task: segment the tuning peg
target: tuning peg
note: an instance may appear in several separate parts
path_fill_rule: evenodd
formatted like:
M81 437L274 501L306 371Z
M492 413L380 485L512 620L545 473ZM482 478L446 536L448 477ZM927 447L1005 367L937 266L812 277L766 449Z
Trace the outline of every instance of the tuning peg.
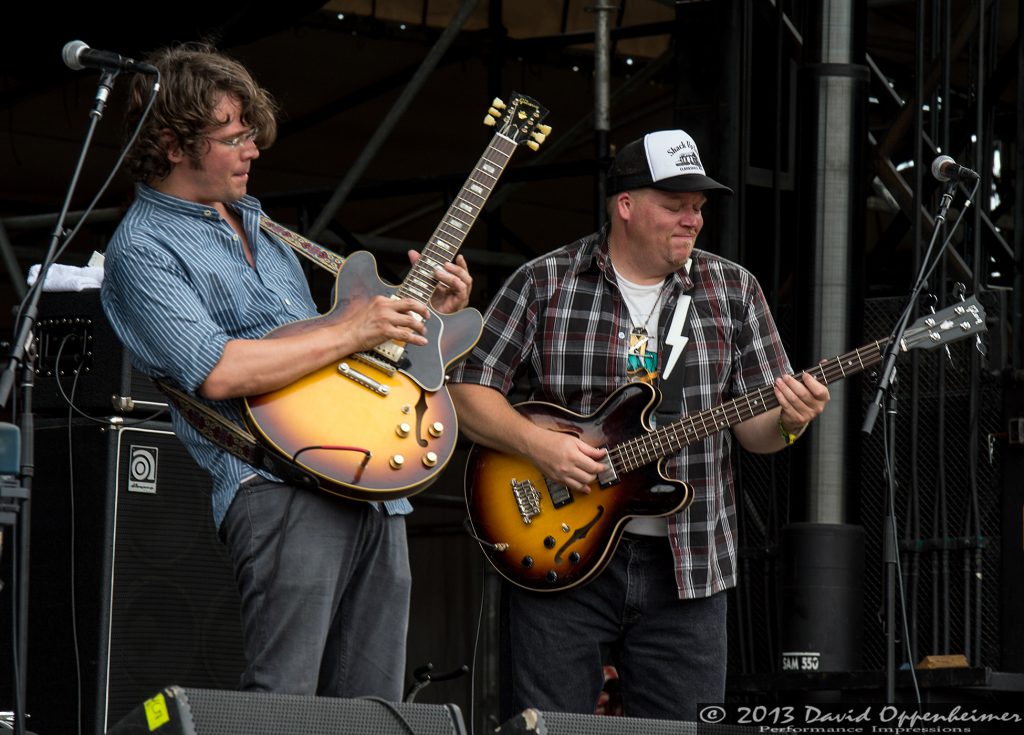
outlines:
M489 110L488 116L487 114L483 120L483 124L494 127L496 125L496 121L495 117L492 117Z
M538 144L543 143L546 137L543 133L537 132L533 132L530 137L534 139Z
M499 98L495 97L492 103L492 107L496 108L500 110L506 108L506 104Z
M526 142L527 147L536 152L539 148L539 144L532 140L530 140Z
M500 118L502 114L499 110L494 107L488 109L488 114L496 119Z
M537 126L537 130L546 137L550 134L552 129L551 126L544 124L540 124Z

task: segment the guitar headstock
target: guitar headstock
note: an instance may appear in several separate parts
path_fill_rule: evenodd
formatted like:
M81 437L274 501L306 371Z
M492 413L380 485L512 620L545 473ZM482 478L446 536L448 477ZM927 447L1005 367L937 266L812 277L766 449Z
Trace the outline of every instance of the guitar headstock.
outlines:
M987 330L985 312L974 296L966 300L920 318L906 330L901 348L905 350L921 348L930 350Z
M501 125L498 133L514 141L517 145L525 143L529 148L536 151L550 133L551 127L540 122L548 115L548 110L530 97L513 92L513 99L508 105L498 98L494 99L484 119L484 124L491 126Z

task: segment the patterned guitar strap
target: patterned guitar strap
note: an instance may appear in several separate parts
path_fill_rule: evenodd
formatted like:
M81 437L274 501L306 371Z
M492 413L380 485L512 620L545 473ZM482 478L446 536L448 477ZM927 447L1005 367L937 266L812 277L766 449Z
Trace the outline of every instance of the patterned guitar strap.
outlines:
M153 382L164 393L186 421L211 443L250 465L268 472L288 482L314 488L319 486L315 477L294 463L264 449L253 434L230 421L189 394L162 380L154 378ZM290 246L300 255L337 276L345 259L308 239L274 222L265 216L261 216L260 225L263 230Z

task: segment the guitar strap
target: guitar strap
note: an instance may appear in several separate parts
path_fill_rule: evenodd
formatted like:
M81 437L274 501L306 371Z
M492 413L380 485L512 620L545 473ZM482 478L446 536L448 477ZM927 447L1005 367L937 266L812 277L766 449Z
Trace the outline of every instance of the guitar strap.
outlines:
M668 329L662 329L662 336L659 342L659 349L664 356L666 345L671 348L658 380L658 387L661 394L661 401L655 411L656 426L664 426L680 417L682 410L682 398L684 378L686 371L680 359L682 353L688 343L690 325L689 312L692 306L692 297L684 291L678 297Z
M331 272L332 274L337 275L345 259L320 245L274 222L264 215L260 215L260 226L266 232L275 236L290 246L300 255Z
M315 477L295 464L264 449L253 435L203 404L187 393L164 381L154 378L153 382L164 393L186 421L210 442L249 465L266 471L290 483L317 489L319 484ZM297 253L336 275L344 262L344 258L312 241L274 222L264 215L260 216L260 225L263 230L291 246Z
M320 486L315 477L295 464L272 453L265 451L253 435L174 386L157 378L152 378L155 385L164 393L186 421L212 443L253 467L264 470L292 484L314 488Z

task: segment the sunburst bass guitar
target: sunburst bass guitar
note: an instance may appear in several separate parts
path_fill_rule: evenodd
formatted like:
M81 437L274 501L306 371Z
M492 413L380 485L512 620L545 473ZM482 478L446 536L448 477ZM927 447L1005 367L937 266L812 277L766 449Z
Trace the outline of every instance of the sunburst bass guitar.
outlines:
M526 589L543 592L559 591L584 584L600 573L617 547L623 528L631 518L667 516L685 509L694 499L689 484L667 477L664 466L668 458L690 444L779 406L772 385L653 430L649 421L660 400L657 389L639 381L619 387L593 414L582 416L555 405L537 401L518 404L515 409L535 423L550 430L572 434L592 446L605 449L607 471L591 484L589 493L573 493L563 484L550 481L527 459L475 445L470 448L465 479L466 502L473 533L492 566L509 581ZM906 332L899 349L932 349L986 330L984 309L973 298L916 321ZM805 371L827 385L879 364L890 340L880 340Z
M453 453L458 433L456 414L444 381L447 368L471 349L481 335L482 317L476 309L465 309L453 314L431 313L425 324L428 343L423 346L390 341L326 366L281 389L245 399L245 421L262 445L314 476L322 489L353 500L386 500L409 496L427 488L447 465ZM337 275L332 309L321 316L284 325L263 337L270 340L337 323L378 295L415 299L427 307L438 284L434 269L453 260L516 148L522 143L535 150L551 130L541 123L548 111L531 98L514 93L509 105L495 99L484 121L499 128L403 282L398 287L381 281L372 254L357 251L345 260Z

